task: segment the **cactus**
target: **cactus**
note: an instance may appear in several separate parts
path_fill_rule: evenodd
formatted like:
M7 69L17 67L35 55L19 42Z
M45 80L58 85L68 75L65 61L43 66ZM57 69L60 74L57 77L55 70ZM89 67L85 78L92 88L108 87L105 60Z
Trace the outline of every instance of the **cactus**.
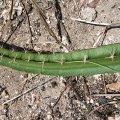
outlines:
M120 72L120 44L118 43L119 44L114 44L99 46L101 47L87 49L79 50L67 53L56 53L42 54L27 52L18 52L10 50L4 48L0 48L0 65L1 65L12 68L16 70L24 71L30 73L34 73L48 75L68 76L81 75L91 75L109 73L113 73Z

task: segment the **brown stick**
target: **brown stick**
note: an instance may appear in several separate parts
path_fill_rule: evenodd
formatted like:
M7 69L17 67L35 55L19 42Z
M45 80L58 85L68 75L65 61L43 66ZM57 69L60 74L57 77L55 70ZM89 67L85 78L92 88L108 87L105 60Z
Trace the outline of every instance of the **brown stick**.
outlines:
M46 21L46 18L42 11L38 6L36 2L34 0L30 0L33 5L33 6L37 12L45 26L51 36L55 38L53 39L55 39L57 43L61 43L60 42L57 38L52 29L51 29Z

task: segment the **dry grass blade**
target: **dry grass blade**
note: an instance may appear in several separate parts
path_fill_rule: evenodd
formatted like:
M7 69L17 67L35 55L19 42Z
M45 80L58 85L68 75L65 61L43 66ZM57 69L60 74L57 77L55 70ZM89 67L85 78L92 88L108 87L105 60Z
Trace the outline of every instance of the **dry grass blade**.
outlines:
M34 0L30 0L33 6L36 10L41 19L49 33L52 37L54 37L57 43L60 43L53 31L49 26L47 22L46 23L46 18L42 11L38 6L36 2Z

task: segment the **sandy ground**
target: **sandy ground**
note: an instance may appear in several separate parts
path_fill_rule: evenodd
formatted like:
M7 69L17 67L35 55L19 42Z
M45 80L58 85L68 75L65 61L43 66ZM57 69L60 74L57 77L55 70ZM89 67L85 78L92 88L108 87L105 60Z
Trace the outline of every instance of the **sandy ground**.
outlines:
M38 75L21 72L4 67L0 66L0 120L119 120L119 112L120 108L119 97L102 96L96 97L92 96L92 94L96 94L111 93L115 94L115 91L111 91L106 88L106 85L112 83L116 82L120 80L120 74L109 74L89 76L63 77ZM25 0L24 4L27 8L31 7L30 11L28 15L30 20L30 25L32 32L32 36L31 36L27 17L22 4L19 0L14 0L13 5L12 18L12 22L9 18L9 13L11 6L11 0L4 1L0 0L0 31L1 37L0 42L4 42L8 39L7 43L13 46L13 45L21 47L25 50L31 49L38 52L66 52L81 49L95 47L105 44L118 43L120 42L120 29L118 28L110 29L107 33L105 38L103 41L103 32L105 31L105 27L96 26L78 22L72 20L71 18L79 18L83 19L87 21L91 21L101 23L120 23L120 0L100 0L95 9L87 6L90 1L86 0L86 2L81 8L80 0L35 0L46 17L46 21L54 32L57 37L66 47L60 47L60 45L56 43L56 40L50 35L43 22L39 16L29 0ZM17 98L17 96L37 86L38 85L38 87ZM21 23L17 28L17 25L19 22ZM48 81L47 84L43 82ZM113 103L109 104L110 101ZM16 31L13 33L14 29ZM33 44L32 46L31 39ZM117 102L113 102L114 100Z

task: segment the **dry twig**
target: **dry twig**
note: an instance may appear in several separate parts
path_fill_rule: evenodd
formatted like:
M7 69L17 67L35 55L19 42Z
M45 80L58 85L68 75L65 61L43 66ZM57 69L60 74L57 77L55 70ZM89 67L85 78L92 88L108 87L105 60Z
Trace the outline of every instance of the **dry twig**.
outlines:
M26 13L23 12L21 16L22 17L17 24L15 28L5 41L4 44L8 42L17 29L21 27L22 24L26 17ZM27 13L30 13L31 11L32 10L30 5L29 5L26 7ZM4 31L3 30L3 32L4 32Z
M33 48L34 48L33 42L32 39L33 36L32 31L30 26L31 26L29 17L25 4L21 1L22 4L26 13L26 14L28 21L29 31L31 36L31 40L30 41Z
M102 96L106 96L113 97L120 96L120 94L94 94L90 96L99 96L97 97Z
M11 0L11 8L9 13L10 17L10 19L12 19L12 15L13 7L13 1L15 0Z
M110 101L112 102L108 102L106 103L101 105L94 109L86 115L88 119L89 116L100 108L101 108L106 105L113 104L117 103L114 101Z
M45 26L51 36L54 37L57 43L60 43L53 31L49 26L47 22L46 23L46 18L42 11L38 6L37 4L34 0L30 0L33 6L37 12Z
M32 91L40 86L41 86L47 83L48 82L49 82L55 78L57 77L53 77L49 79L44 82L44 83L36 85L35 87L31 88L24 92L14 97L7 101L2 104L3 105L10 103L10 102L15 100L28 93Z
M88 21L80 19L72 18L70 18L74 21L75 21L83 23L92 25L101 26L105 27L105 29L103 33L102 40L100 45L102 45L108 31L109 30L113 28L120 28L120 23L110 23L112 24L106 23L101 23ZM96 41L98 42L93 45L95 46L99 41ZM99 40L101 39L97 39Z
M105 23L92 22L80 19L74 18L70 18L74 21L81 22L82 23L94 25L101 26L109 26L111 24Z
M72 82L75 78L73 77L72 79L71 77L67 80L68 82L64 89L61 93L54 105L51 107L53 108L57 105L63 94L68 87L69 86L70 86Z

